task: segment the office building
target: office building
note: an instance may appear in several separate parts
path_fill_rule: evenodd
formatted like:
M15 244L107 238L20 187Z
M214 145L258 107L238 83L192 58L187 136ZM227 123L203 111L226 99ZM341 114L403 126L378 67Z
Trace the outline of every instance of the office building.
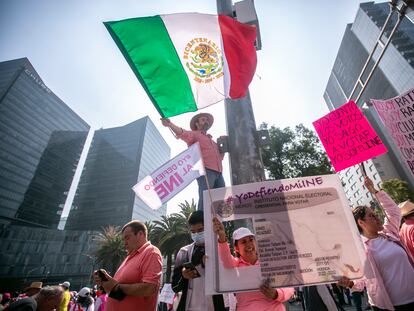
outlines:
M95 259L92 255L96 248L96 244L93 240L94 233L87 231L64 231L60 230L39 228L12 224L6 225L0 223L0 291L20 290L26 287L33 281L41 281L46 285L62 283L64 281L70 281L72 290L78 290L84 286L92 286L92 281L91 277L92 273L98 266Z
M324 95L325 102L330 110L334 110L346 102L371 51L380 33L389 12L389 3L380 3L369 2L360 4L355 20L352 24L347 25ZM391 42L358 103L360 107L371 99L388 99L403 93L414 87L414 23L405 16ZM374 108L362 109L369 121L383 141L388 149L388 153L365 162L367 173L373 180L376 185L380 185L382 181L395 178L406 180L414 187L414 184L406 170L400 155L381 122ZM359 166L355 166L340 172L341 177L348 199L352 205L359 205L368 203L373 199L363 186L363 178ZM377 51L367 68L372 68L374 61L378 59ZM388 27L385 32L385 36L389 35L392 27ZM391 26L395 24L396 14L394 14ZM364 81L367 76L362 76Z
M89 128L88 124L73 111L46 86L27 58L23 58L0 63L0 217L0 223L23 223L27 225L49 228L57 228L60 217Z
M64 229L79 230L99 230L110 225L121 226L133 219L148 221L160 219L162 215L166 215L166 205L157 210L152 210L135 195L131 188L141 179L170 159L170 148L158 131L153 123L147 116L124 126L113 128L96 130L94 135L70 212Z
M87 255L93 253L92 232L71 231L67 232L57 230L61 214L90 126L73 111L46 86L27 58L0 62L0 291L9 290L20 290L33 281L42 281L48 284L56 284L66 280L71 281L76 288L84 284L89 284L94 261Z

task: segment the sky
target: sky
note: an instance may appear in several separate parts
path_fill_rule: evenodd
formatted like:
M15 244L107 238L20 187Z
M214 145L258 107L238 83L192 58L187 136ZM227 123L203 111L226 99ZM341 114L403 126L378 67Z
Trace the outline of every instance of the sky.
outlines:
M216 14L216 0L178 0L174 1L158 0L149 1L143 0L0 0L0 62L23 57L28 58L46 85L94 129L122 126L145 116L149 116L171 148L171 155L175 156L186 148L186 144L174 138L169 130L161 126L159 115L104 26L102 22L130 18L172 13L191 12ZM263 122L283 128L303 123L310 128L313 121L329 112L322 97L347 24L354 21L360 1L354 0L298 0L294 1L256 0L255 5L261 32L262 50L257 52L258 62L255 76L249 88L257 126ZM224 116L224 102L202 110L214 114L215 122L210 131L214 138L227 134ZM197 186L195 182L168 203L168 213L179 211L177 205L185 200L197 202ZM188 128L189 121L195 113L188 113L170 119L177 125ZM230 185L228 159L226 155L224 165L225 184ZM68 212L65 206L64 215Z

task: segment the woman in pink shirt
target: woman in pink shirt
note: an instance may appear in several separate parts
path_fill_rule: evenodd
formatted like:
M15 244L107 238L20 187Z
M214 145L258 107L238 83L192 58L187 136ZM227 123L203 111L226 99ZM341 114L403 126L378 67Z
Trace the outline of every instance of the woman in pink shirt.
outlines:
M401 214L399 209L395 202L383 191L377 191L369 178L365 178L365 184L366 188L377 197L384 209L386 216L384 226L371 208L364 206L359 206L353 209L353 214L359 230L362 235L362 239L366 250L367 258L370 263L373 273L373 277L368 277L354 282L344 277L339 283L340 285L352 288L354 290L361 290L366 285L369 301L372 306L374 311L393 310L404 311L410 311L414 310L414 267L412 259L401 242L399 236L399 226L401 219Z
M232 257L225 233L223 224L215 217L213 220L213 230L218 236L218 249L220 258L226 268L230 268L255 265L259 265L254 234L248 229L243 227L238 229L233 232L233 243L237 257ZM284 311L285 309L283 302L288 301L294 293L294 288L282 288L274 289L264 282L256 292L242 292L236 294L237 304L237 311Z

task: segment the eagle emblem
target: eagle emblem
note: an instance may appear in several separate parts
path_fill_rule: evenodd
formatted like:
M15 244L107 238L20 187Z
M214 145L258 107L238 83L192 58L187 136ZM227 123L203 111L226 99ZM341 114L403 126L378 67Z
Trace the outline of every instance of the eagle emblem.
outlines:
M192 40L186 45L183 58L186 61L185 64L187 68L194 76L194 81L201 83L208 83L223 76L223 61L221 52L218 46L212 41L205 38L198 38Z

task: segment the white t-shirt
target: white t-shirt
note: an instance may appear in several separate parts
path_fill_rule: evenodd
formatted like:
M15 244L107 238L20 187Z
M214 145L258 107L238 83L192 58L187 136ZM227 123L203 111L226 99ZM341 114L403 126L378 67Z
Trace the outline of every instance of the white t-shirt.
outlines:
M409 260L406 252L401 246L394 242L380 236L369 241L374 259L381 274L385 287L394 306L403 305L414 301L414 269Z
M189 281L189 287L191 287L192 291L191 297L187 297L187 299L190 299L188 306L188 311L214 311L214 307L213 300L211 295L205 295L205 269L200 265L196 267L201 276L197 278L193 279Z

